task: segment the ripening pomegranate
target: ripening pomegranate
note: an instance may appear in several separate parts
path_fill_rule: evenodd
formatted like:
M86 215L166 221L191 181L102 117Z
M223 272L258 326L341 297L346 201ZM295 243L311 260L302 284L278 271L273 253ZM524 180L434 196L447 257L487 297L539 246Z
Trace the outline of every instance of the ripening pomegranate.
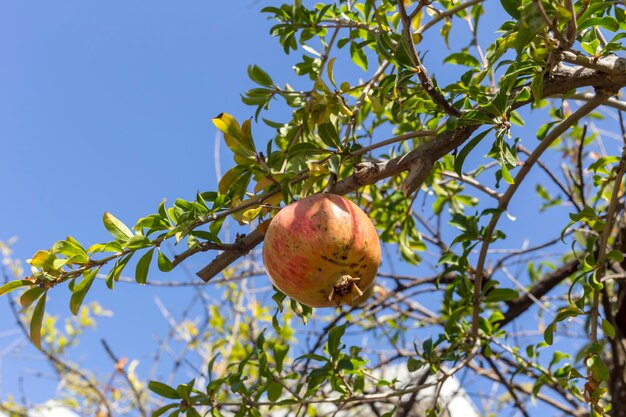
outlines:
M263 260L269 276L276 287L288 296L306 305L313 307L328 307L344 303L349 304L372 285L381 259L381 250L378 235L369 217L356 205L349 200L338 195L324 193L311 196L290 204L281 210L272 220L266 232L263 250Z

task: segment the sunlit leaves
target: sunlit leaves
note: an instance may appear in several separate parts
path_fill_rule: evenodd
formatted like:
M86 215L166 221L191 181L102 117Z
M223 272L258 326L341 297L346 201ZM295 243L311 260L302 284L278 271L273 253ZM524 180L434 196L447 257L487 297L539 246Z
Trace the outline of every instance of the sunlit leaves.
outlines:
M33 284L33 282L28 280L13 280L15 281L10 281L0 286L0 296L8 293L24 286L34 285Z
M70 310L75 316L78 312L83 302L86 295L94 281L99 270L97 267L84 273L84 277L78 284L74 286L71 297L70 302Z
M155 249L153 248L146 252L139 260L136 266L135 279L138 284L144 284L147 282L147 278L153 254Z
M34 308L30 322L30 337L32 342L38 349L42 349L41 342L41 337L42 325L45 312L45 308L47 295L47 291L44 291L38 300L39 300Z

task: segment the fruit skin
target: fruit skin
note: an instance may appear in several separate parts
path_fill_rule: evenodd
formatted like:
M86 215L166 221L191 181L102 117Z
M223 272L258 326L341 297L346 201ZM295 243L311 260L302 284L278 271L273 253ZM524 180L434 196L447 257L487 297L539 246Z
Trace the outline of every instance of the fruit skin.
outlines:
M269 276L276 287L288 296L306 305L313 307L330 307L345 303L349 304L372 285L381 259L381 251L379 239L375 228L368 216L356 205L349 200L339 195L323 193L304 198L285 207L273 218L266 232L263 250L263 260Z

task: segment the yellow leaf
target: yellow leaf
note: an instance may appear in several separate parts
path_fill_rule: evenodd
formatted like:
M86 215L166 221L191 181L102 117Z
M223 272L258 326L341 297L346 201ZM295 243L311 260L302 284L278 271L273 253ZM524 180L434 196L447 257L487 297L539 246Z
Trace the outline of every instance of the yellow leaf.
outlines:
M322 165L317 162L307 161L307 165L309 169L311 177L312 176L316 176L325 175L330 173L329 169L324 165Z
M241 128L238 122L234 117L227 113L221 113L216 117L212 119L215 126L223 133L235 136L237 138L241 137Z

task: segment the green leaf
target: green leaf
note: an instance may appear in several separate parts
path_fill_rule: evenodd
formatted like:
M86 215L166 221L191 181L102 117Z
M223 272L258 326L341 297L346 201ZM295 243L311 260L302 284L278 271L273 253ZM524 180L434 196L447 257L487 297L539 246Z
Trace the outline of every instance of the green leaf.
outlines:
M47 290L39 299L38 303L36 305L31 318L30 327L30 337L33 344L41 351L41 332L45 309Z
M484 300L486 302L512 301L518 299L519 295L517 291L513 289L507 288L497 288L490 290Z
M87 254L83 248L79 245L70 237L67 238L69 239L56 242L53 248L53 252L55 253L64 255L69 258L74 258L74 260L83 263L87 262L89 258Z
M288 158L291 159L297 156L306 155L306 156L322 154L328 154L332 152L328 150L320 148L319 146L314 143L310 142L304 142L302 143L298 143L289 148L288 153Z
M509 169L507 168L506 164L504 164L501 166L502 178L509 184L514 184L514 179L510 173Z
M590 55L595 56L598 52L600 44L600 42L597 38L592 41L588 42L581 42L581 45L582 49Z
M335 148L340 149L340 141L338 133L334 125L330 122L326 122L318 125L318 133L321 139L327 146Z
M220 180L218 185L218 189L220 193L226 195L230 191L232 187L236 182L242 178L243 174L247 171L247 167L239 165L236 165L225 173Z
M272 87L274 83L271 77L264 71L256 65L248 66L248 74L251 80L260 85L268 87Z
M122 222L110 213L106 211L103 217L103 222L107 230L118 240L126 241L133 236L132 231Z
M267 385L267 391L268 399L273 402L278 400L282 394L283 388L282 384L274 380L270 380Z
M540 100L543 96L543 83L546 70L544 70L535 74L530 85L533 98L536 102Z
M350 45L350 50L352 61L364 71L367 71L368 65L368 60L366 55L363 50L362 45L352 42Z
M613 339L615 336L615 328L605 319L603 319L601 324L603 332L607 337Z
M521 0L500 0L502 6L507 13L512 17L518 21L521 17L521 13L519 9L521 5Z
M590 18L583 21L578 24L578 30L580 31L586 28L594 26L599 26L612 32L615 32L619 30L620 26L619 22L614 17L606 15L608 16Z
M598 381L603 381L608 380L609 376L609 372L607 367L603 360L597 355L593 355L586 359L585 363L587 367L590 372L592 377Z
M456 173L460 176L462 176L462 167L465 160L469 154L477 145L492 129L489 129L479 134L468 142L467 144L457 155L454 162L454 168Z
M24 292L20 297L19 304L24 308L28 307L36 300L46 291L46 287L33 287Z
M413 357L409 357L408 361L407 362L407 368L409 372L414 372L420 369L424 366L424 362Z
M188 408L186 414L187 417L202 417L202 416L196 409L192 407L193 408Z
M341 339L345 332L346 327L345 325L341 325L332 328L329 333L328 340L328 350L332 357L336 357L339 352L340 348Z
M127 245L125 246L129 249L133 249L134 250L149 247L152 245L152 241L148 238L146 236L140 235L135 235L129 239Z
M612 249L606 256L607 259L616 261L617 262L621 263L624 259L624 254L621 250L617 249Z
M84 277L82 281L74 288L70 301L70 311L75 315L77 315L86 295L90 288L100 268L92 269L84 273Z
M172 271L173 267L172 263L167 256L163 254L161 250L159 248L158 253L158 266L159 270L163 272L167 272Z
M555 329L556 325L555 323L551 323L551 324L547 326L544 332L544 338L545 342L549 345L553 345L553 336Z
M0 296L10 292L14 290L23 286L35 285L32 281L26 280L14 280L16 281L11 281L6 283L1 286L0 287Z
M274 344L273 347L274 358L278 372L282 372L284 359L289 351L290 345L286 345Z
M118 280L123 270L134 253L135 252L131 252L131 253L117 260L113 268L108 272L106 280L106 284L109 289L113 289L113 283Z
M149 381L148 386L149 390L163 397L170 399L179 399L181 398L177 391L173 388L163 383L156 381Z
M159 408L152 413L151 417L158 417L162 415L166 412L174 408L178 408L180 404L174 403L173 404L169 404Z
M444 63L448 63L467 66L472 67L480 67L481 65L479 61L474 56L470 55L466 50L462 52L454 53L448 56L444 59Z
M328 78L332 85L337 89L337 86L334 80L333 69L336 58L337 57L333 57L328 60L327 67L327 72Z
M135 278L137 283L142 285L147 282L147 277L149 269L153 254L155 249L151 249L142 256L138 262L136 268Z

